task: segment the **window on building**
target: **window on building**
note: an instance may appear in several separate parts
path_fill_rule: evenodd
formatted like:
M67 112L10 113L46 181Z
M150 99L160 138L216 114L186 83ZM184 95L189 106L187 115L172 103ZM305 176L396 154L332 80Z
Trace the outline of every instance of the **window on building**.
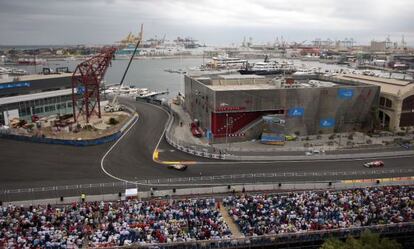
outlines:
M51 112L56 110L56 109L54 105L47 105L49 106L45 106L45 112Z
M36 107L35 109L34 107L33 113L36 114L43 113L43 109L44 111L43 107Z
M39 99L37 100L35 100L34 103L35 106L38 106L43 104L41 100Z
M380 101L379 105L383 107L392 108L392 101L389 99L384 97L380 97Z
M390 99L386 99L385 104L386 107L391 108L392 108L392 101Z
M20 108L19 109L19 116L24 116L31 115L30 108L31 107L22 107Z
M72 106L72 102L68 102L67 104L67 108L71 108Z
M381 106L385 106L385 98L384 97L380 97L380 101L379 105Z
M413 112L414 108L414 95L412 95L408 97L403 100L402 107L402 111L409 112Z
M57 109L65 109L66 107L66 103L59 103L61 104L57 104L56 108L57 106Z

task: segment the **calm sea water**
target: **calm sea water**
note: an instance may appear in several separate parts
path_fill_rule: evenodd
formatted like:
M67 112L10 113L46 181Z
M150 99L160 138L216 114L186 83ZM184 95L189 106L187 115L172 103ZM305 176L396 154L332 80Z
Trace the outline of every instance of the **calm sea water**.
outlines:
M193 58L175 59L151 59L133 60L127 75L124 81L125 84L141 88L147 88L151 90L167 90L171 93L167 97L176 96L178 92L184 92L184 76L181 74L165 72L164 69L169 69L176 70L181 69L186 70L189 68L201 65L203 63L202 58ZM128 60L113 60L111 66L109 67L105 77L106 84L114 84L119 83L126 68ZM57 67L68 67L72 72L76 67L76 66L80 61L48 61L47 65L27 66L13 66L16 67L21 68L31 73L41 72L43 67L49 67L53 69Z

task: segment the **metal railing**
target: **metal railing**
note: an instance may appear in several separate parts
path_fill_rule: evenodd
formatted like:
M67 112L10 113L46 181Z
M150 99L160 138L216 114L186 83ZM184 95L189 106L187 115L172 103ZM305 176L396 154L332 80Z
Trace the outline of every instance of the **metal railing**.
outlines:
M178 114L174 112L171 108L169 108L170 114L170 118L166 125L165 132L165 138L168 144L181 151L194 155L202 157L210 158L215 159L226 159L226 156L228 156L224 150L221 150L211 146L198 145L181 140L174 136L172 126L175 122L175 118Z
M372 177L377 178L383 175L409 175L414 174L414 169L409 168L407 169L377 169L358 171L326 171L304 172L277 172L255 173L234 174L224 175L202 176L171 178L148 179L142 180L137 180L129 182L119 182L97 183L81 184L54 186L28 188L10 189L6 189L0 190L0 194L6 195L13 194L31 193L56 191L79 190L114 188L127 188L139 186L147 186L152 187L161 186L188 185L192 184L197 185L204 184L206 185L211 184L212 186L216 185L237 184L254 184L260 182L275 182L276 179L271 178L278 178L279 182L286 182L289 178L306 177L312 177L313 181L300 181L300 183L313 183L319 177L332 177L331 179L339 176L348 177L360 176L362 178ZM334 180L329 180L323 179L322 182L328 182Z

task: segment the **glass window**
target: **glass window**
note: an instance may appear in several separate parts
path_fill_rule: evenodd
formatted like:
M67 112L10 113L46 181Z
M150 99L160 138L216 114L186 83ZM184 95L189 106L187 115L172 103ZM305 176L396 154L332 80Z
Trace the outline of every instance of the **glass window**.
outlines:
M385 104L385 98L384 97L380 97L380 106L384 106Z
M66 103L59 103L61 104L57 104L57 109L65 109L66 107Z
M43 112L43 107L38 107L34 108L34 114L44 113Z
M392 101L390 99L386 99L385 106L389 108L393 107L392 106Z
M19 115L22 116L31 115L30 108L28 107L23 107L19 109Z
M45 112L49 112L57 110L56 109L54 105L47 105L49 106L45 106Z

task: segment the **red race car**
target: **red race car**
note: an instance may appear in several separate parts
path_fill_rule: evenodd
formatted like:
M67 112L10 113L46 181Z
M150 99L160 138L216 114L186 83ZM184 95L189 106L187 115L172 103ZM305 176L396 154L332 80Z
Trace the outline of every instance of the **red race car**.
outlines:
M384 162L382 161L376 160L378 161L373 161L364 163L363 165L368 168L384 167L382 166L384 166Z

